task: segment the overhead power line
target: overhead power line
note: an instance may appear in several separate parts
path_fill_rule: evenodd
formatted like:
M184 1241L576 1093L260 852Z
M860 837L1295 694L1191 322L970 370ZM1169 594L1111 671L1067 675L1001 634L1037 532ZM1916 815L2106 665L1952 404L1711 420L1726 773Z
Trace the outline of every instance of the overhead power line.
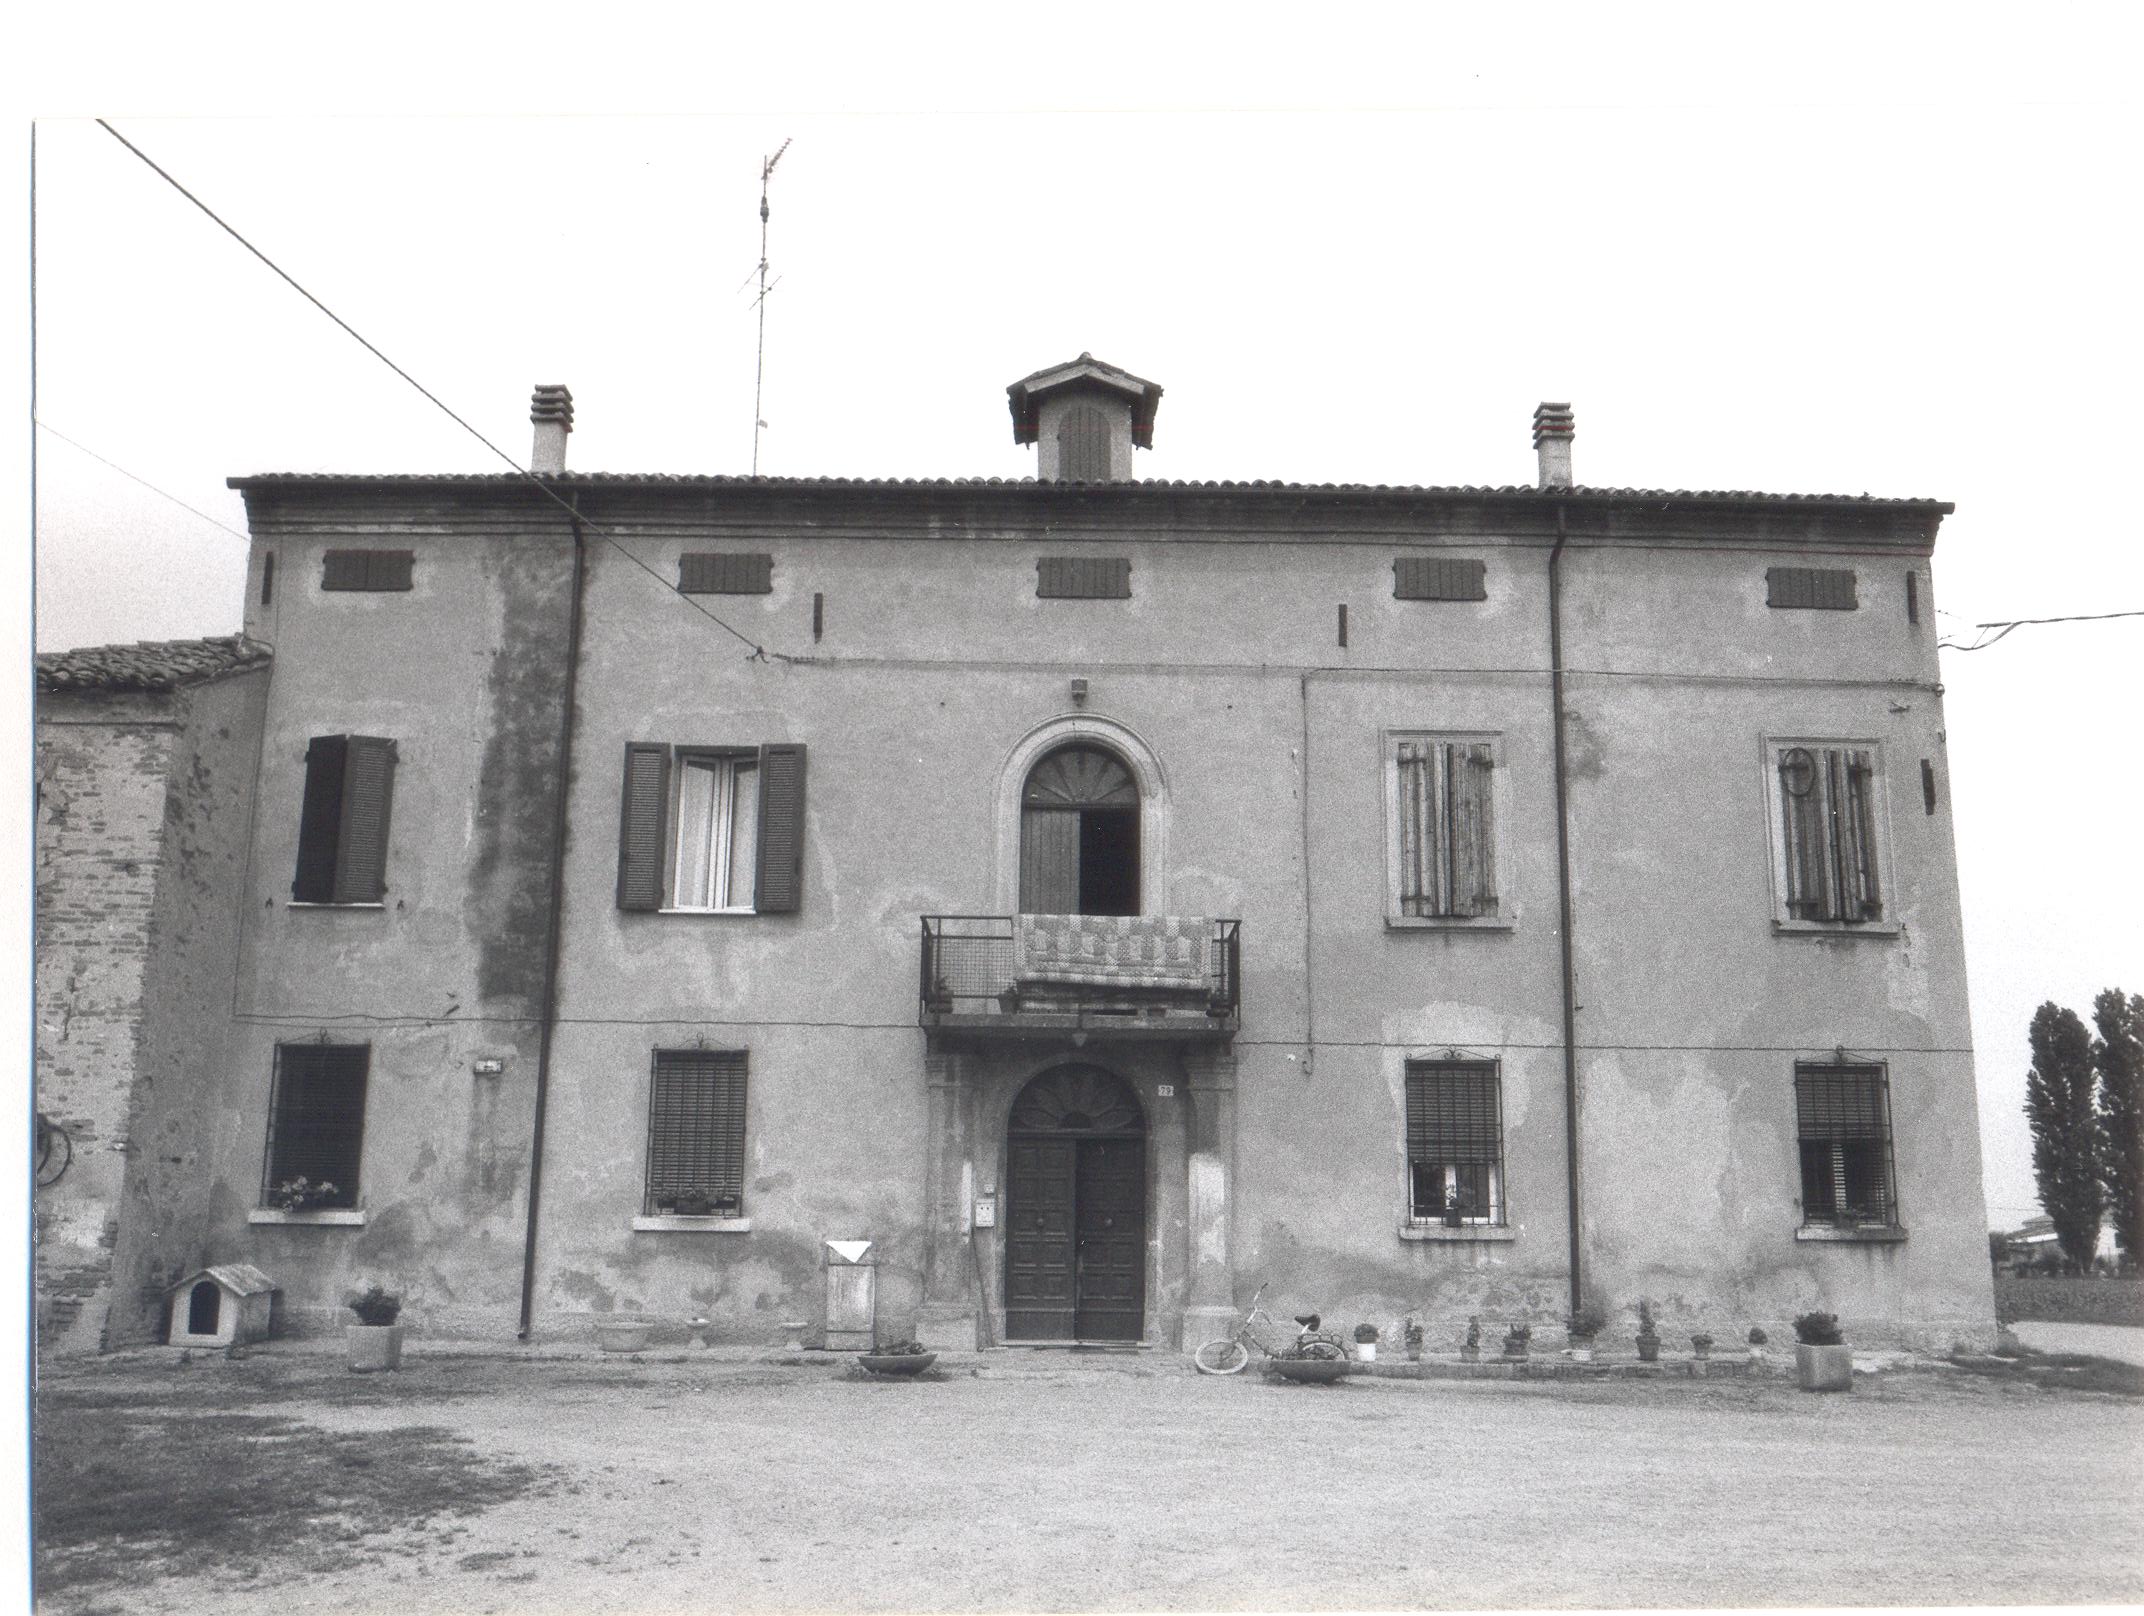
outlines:
M54 428L41 419L34 424L40 429L192 514L243 541L251 543L248 534L189 504L155 484Z
M305 299L476 440L580 524L705 617L751 649L754 659L766 660L769 654L760 644L732 626L691 596L672 587L654 570L599 525L581 516L576 507L499 447L321 301L166 170L100 117L96 123ZM796 660L774 652L781 661Z
M1938 639L1938 646L1967 652L1987 648L1999 642L2015 629L2023 626L2096 621L2144 616L2144 610L2130 610L2107 613L2082 614L1980 623L1973 626L1981 633L1970 643ZM1998 631L1989 635L1988 630Z

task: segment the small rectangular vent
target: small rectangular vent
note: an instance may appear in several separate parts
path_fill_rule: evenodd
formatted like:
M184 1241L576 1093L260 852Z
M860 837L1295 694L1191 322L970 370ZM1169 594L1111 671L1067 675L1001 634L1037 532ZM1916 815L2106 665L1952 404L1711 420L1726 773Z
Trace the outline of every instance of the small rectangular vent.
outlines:
M1482 559L1421 556L1402 556L1394 560L1395 579L1394 598L1404 600L1457 601L1480 601L1486 599L1485 563Z
M1121 557L1044 557L1038 559L1038 599L1130 599L1130 559Z
M376 592L399 592L412 590L413 551L404 550L329 549L323 555L322 591Z
M771 574L774 557L765 553L687 553L680 556L679 592L689 594L767 594L772 592Z
M1767 606L1777 609L1858 610L1856 575L1851 569L1825 569L1794 567L1767 568Z

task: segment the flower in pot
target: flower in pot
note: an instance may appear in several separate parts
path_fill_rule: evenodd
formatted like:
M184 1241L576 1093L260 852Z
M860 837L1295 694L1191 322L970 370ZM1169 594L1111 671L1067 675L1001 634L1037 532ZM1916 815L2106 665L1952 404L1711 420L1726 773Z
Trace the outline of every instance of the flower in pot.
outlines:
M354 1372L390 1371L399 1368L404 1327L398 1321L401 1304L399 1297L375 1283L365 1292L351 1299L347 1304L359 1321L345 1328L349 1368Z
M1446 1227L1455 1229L1462 1226L1465 1209L1465 1199L1462 1190L1456 1184L1447 1186L1444 1196L1443 1213L1443 1220Z
M703 1190L692 1190L676 1195L671 1209L676 1216L708 1216L714 1212L714 1200Z
M1357 1357L1362 1361L1374 1361L1379 1334L1378 1328L1373 1324L1366 1321L1358 1324L1354 1332L1354 1339L1357 1344Z
M1639 1328L1635 1339L1640 1361L1650 1363L1658 1361L1661 1343L1649 1301L1641 1300L1639 1307Z
M319 1210L335 1206L342 1195L335 1183L327 1181L314 1182L301 1175L273 1185L265 1198L268 1206L277 1210L296 1212Z
M1512 1323L1507 1328L1503 1343L1503 1356L1508 1359L1524 1359L1528 1357L1531 1332L1530 1324Z
M919 1339L907 1338L876 1345L871 1351L860 1354L858 1361L866 1370L883 1375L919 1375L935 1363L937 1354L926 1348Z
M1578 1362L1591 1362L1596 1339L1607 1323L1606 1311L1597 1301L1587 1300L1568 1317L1567 1326L1571 1356Z
M1460 1353L1462 1361L1474 1362L1479 1360L1481 1345L1481 1331L1479 1317L1470 1315L1466 1334L1461 1346Z
M1816 1392L1850 1391L1852 1383L1852 1360L1836 1315L1827 1312L1813 1311L1795 1317L1793 1324L1797 1336L1796 1357L1797 1379L1803 1390Z
M1700 1332L1692 1335L1690 1339L1694 1357L1701 1360L1709 1359L1715 1339L1709 1334Z
M1419 1362L1425 1335L1423 1326L1411 1316L1406 1320L1403 1336L1407 1361Z

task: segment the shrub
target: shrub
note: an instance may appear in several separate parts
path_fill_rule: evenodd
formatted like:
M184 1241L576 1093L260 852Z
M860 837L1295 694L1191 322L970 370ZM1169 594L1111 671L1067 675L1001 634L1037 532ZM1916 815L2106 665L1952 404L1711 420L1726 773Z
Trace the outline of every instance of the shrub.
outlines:
M1360 1344L1375 1344L1379 1339L1379 1329L1372 1323L1365 1321L1357 1325L1354 1331L1354 1340Z
M401 1307L399 1296L386 1291L376 1282L364 1293L350 1300L348 1304L362 1325L373 1326L393 1325L396 1321Z
M920 1340L908 1339L881 1344L872 1349L875 1356L911 1356L920 1355L929 1351Z
M1836 1315L1830 1313L1813 1311L1796 1317L1792 1324L1800 1344L1815 1346L1831 1346L1843 1344L1843 1338Z
M1637 1333L1639 1339L1645 1341L1655 1341L1659 1339L1649 1301L1641 1300L1639 1307L1639 1327Z
M1753 1347L1762 1347L1768 1343L1769 1338L1766 1332L1760 1327L1753 1326L1749 1331L1746 1338L1747 1344Z

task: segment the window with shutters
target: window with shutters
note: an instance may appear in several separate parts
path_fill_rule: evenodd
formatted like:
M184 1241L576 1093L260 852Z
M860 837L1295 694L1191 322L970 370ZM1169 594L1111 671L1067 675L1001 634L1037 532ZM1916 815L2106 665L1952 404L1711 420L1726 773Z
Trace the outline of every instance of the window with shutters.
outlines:
M1131 561L1124 557L1038 557L1038 599L1128 599L1131 595Z
M687 553L680 556L679 590L683 593L736 594L766 594L772 592L773 555L766 553Z
M800 908L804 826L805 747L775 742L751 748L631 743L626 750L618 889L620 909L672 913L739 914L796 912Z
M1803 1224L1813 1226L1895 1228L1898 1222L1886 1073L1881 1065L1805 1062L1794 1068Z
M321 589L330 592L406 592L412 589L413 552L404 550L331 549L324 552Z
M1782 566L1767 568L1767 606L1774 609L1835 610L1853 611L1858 609L1856 574L1853 570Z
M262 1208L294 1213L346 1211L359 1205L360 1169L370 1045L315 1043L277 1045L261 1200Z
M1786 930L1852 929L1895 933L1883 895L1883 872L1888 865L1885 802L1880 750L1874 742L1775 739L1767 743L1766 764L1774 848L1775 924Z
M1513 906L1501 895L1497 828L1500 818L1501 748L1495 735L1395 732L1385 739L1388 886L1387 921L1393 926L1509 926Z
M1409 1061L1406 1068L1406 1136L1409 1184L1409 1221L1416 1226L1500 1226L1506 1223L1499 1074L1493 1062L1447 1061Z
M300 816L296 872L292 887L293 902L302 905L379 905L386 889L386 865L397 743L381 737L338 735L316 737L309 741Z
M1486 601L1485 563L1482 559L1416 555L1397 557L1394 562L1394 598L1404 600L1439 601Z
M655 1050L650 1095L644 1215L736 1219L743 1216L747 1055L744 1051Z

